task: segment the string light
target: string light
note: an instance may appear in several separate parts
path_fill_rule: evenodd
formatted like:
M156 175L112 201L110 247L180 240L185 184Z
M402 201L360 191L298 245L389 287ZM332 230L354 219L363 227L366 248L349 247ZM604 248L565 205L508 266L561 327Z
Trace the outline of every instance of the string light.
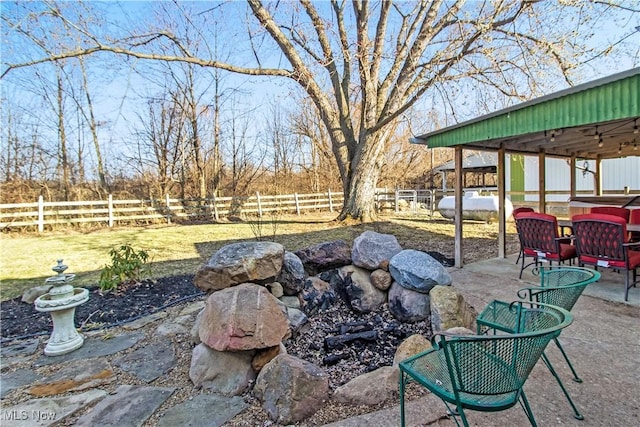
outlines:
M602 134L598 132L598 127L596 124L594 138L595 139L597 140L599 137L602 138Z
M601 133L599 139L598 143L598 147L602 148L604 144L604 143Z
M640 131L638 127L637 120L636 118L634 121L634 128L633 132L634 134L638 134Z

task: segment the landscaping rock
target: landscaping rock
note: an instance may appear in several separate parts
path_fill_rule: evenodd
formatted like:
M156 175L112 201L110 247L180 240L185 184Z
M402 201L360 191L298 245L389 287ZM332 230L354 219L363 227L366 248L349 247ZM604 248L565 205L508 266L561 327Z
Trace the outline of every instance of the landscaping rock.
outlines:
M194 278L194 284L200 289L206 292L219 290L247 282L252 282L260 284L264 284L274 280L281 272L284 256L284 247L280 244L272 242L241 242L224 246L220 249L199 269Z
M378 269L370 273L370 278L371 282L374 286L382 291L387 291L391 285L393 280L390 273L387 271L382 269Z
M84 359L63 367L52 375L47 377L34 386L30 388L27 392L32 395L39 397L51 396L68 392L81 391L112 383L115 379L115 375L108 365L102 363L97 359Z
M23 356L30 356L36 352L40 343L40 338L34 338L27 340L21 340L11 344L5 344L0 347L0 356L3 358L13 358Z
M357 267L353 265L349 265L341 268L338 272L343 280L343 288L347 296L348 301L353 310L362 313L367 313L377 310L386 300L386 293L375 287L370 280L370 272L363 268Z
M389 268L393 279L400 285L408 289L427 294L434 286L439 285L447 286L451 284L452 280L447 270L435 259L426 253L416 250L408 249L400 252L391 258Z
M176 361L173 345L170 340L160 340L140 348L113 361L114 365L148 383L156 379L169 370L175 365Z
M297 255L291 252L285 251L283 265L280 274L277 278L277 281L282 285L284 294L289 296L296 295L302 290L306 276L303 263Z
M10 391L32 383L41 377L32 369L21 368L11 372L0 374L0 398L4 398Z
M190 334L191 342L196 345L201 343L199 332L200 324L205 311L204 307L197 315L193 325L190 331Z
M33 304L37 298L41 296L46 294L54 285L40 285L42 286L37 286L26 290L23 294L21 299L22 303Z
M387 265L389 260L395 255L403 250L395 236L388 234L383 234L372 231L366 231L354 239L351 257L352 261L355 266L371 270L379 269Z
M353 405L377 405L396 397L398 393L398 387L399 369L396 367L385 366L368 373L358 376L335 390L333 397L337 402Z
M115 394L110 395L101 401L89 412L78 419L74 425L78 427L113 426L129 426L133 427L142 426L145 422L171 395L176 390L172 388L148 387L139 386L121 385L116 390Z
M2 412L3 416L2 421L2 426L21 427L43 427L55 424L59 424L61 420L68 416L102 398L108 394L106 391L94 389L80 394L73 394L66 397L33 399L13 406L2 406ZM19 415L18 419L10 421L4 418L4 414L15 414ZM126 425L134 425L130 423Z
M409 337L402 342L398 347L395 354L394 358L393 365L397 367L400 362L412 356L432 348L432 344L427 338L422 335L418 334L414 334Z
M297 333L302 326L308 322L308 317L301 311L297 309L293 308L288 308L287 315L289 322L290 328L293 333Z
M200 322L199 333L201 341L211 348L218 351L237 351L258 349L272 347L278 345L289 332L289 324L286 316L280 306L280 302L268 292L265 287L253 284L245 283L213 293L209 296Z
M475 329L476 325L477 311L464 300L463 296L450 286L435 286L429 294L430 298L431 320L433 333L455 327L464 327L470 329Z
M394 317L402 322L406 322L410 323L425 320L430 316L430 298L428 294L423 293L408 289L394 281L390 288L388 296L388 306L389 310Z
M242 398L237 396L231 397L222 396L217 394L200 394L193 398L166 410L162 416L158 421L158 427L220 427L247 408L249 406Z
M273 282L266 285L272 295L276 298L281 298L284 294L282 285L278 282Z
M201 387L225 395L240 395L247 390L250 384L256 377L256 373L252 367L252 361L256 351L228 352L221 352L213 350L201 343L194 348L189 371L189 377L196 387Z
M322 369L308 362L289 355L279 355L266 365L259 374L254 387L254 395L258 398L271 420L284 425L296 423L314 414L329 397L329 390L328 377Z
M86 359L115 354L120 351L127 349L133 346L144 337L144 332L135 332L133 333L126 333L114 336L109 336L109 338L93 337L85 340L83 346L72 352L58 356L47 356L43 355L34 362L35 367Z
M261 371L263 367L277 356L281 354L288 354L285 346L281 343L279 346L275 346L267 349L258 350L253 358L252 363L252 367L256 373L257 372Z
M325 271L351 264L351 250L348 244L344 241L340 240L341 241L324 242L296 252L295 253L300 259L304 266L305 271L309 276L313 276Z

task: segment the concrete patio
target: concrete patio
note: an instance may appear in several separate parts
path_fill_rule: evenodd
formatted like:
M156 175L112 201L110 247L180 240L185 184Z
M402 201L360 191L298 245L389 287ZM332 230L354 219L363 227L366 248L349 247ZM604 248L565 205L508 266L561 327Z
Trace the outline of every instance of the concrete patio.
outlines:
M561 425L586 427L597 426L639 426L640 420L640 289L631 288L628 302L624 302L624 275L604 269L601 281L588 286L572 311L575 322L562 332L560 339L583 383L579 384L571 380L571 374L555 345L548 346L547 354L584 417L582 421L576 420L570 407L556 382L542 362L538 363L524 387L539 426ZM524 272L522 281L518 279L519 266L515 264L515 255L504 259L493 259L467 265L460 269L450 268L454 286L464 295L465 299L479 311L493 299L514 300L518 289L539 281L529 269ZM444 403L430 394L407 404L407 426L452 426L454 421L446 418ZM466 412L472 426L504 426L529 425L521 407L517 406L506 411L495 413ZM392 408L332 423L330 427L383 426L399 426L399 404Z

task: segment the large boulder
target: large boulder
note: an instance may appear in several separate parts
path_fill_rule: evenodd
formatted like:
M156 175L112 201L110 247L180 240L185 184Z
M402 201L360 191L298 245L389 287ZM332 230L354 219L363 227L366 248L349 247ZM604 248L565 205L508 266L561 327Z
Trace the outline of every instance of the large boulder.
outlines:
M347 383L337 388L332 398L338 402L353 405L377 405L396 397L398 393L398 385L399 369L396 367L384 366L375 370L356 377Z
M476 325L477 311L464 300L463 296L456 291L453 287L447 286L435 286L429 294L430 298L431 319L432 329L435 332L457 327L464 327L468 329L475 329Z
M311 276L317 275L318 273L351 264L351 250L349 246L345 241L340 240L338 241L326 242L315 245L305 249L300 250L295 253L300 259L304 266L306 273Z
M408 289L427 294L434 286L441 285L447 286L451 284L452 280L447 270L435 259L428 254L417 250L409 249L400 252L391 258L389 268L393 279L400 285Z
M369 271L363 268L357 267L353 265L349 265L341 268L338 272L343 280L343 288L347 296L348 301L353 310L362 313L367 313L377 310L386 300L386 293L377 288L372 284Z
M270 294L268 290L262 286L246 283L213 293L208 297L200 323L199 330L199 336L201 341L211 348L220 351L238 351L260 349L279 345L281 341L289 332L288 320L278 300Z
M263 368L257 378L254 388L254 394L271 419L280 424L286 425L295 423L304 419L315 413L329 397L329 389L328 376L322 369L315 365L290 355L278 355Z
M305 279L305 271L303 263L298 256L291 252L285 251L282 268L277 280L283 287L284 294L289 296L296 295L302 290Z
M390 288L388 296L388 307L390 312L394 317L402 322L413 323L428 319L430 312L430 298L428 294L423 293L408 289L400 285L394 281Z
M402 250L395 236L388 234L383 234L372 231L366 231L354 239L352 251L351 255L353 264L357 266L370 270L375 270L387 266L390 259Z
M247 282L262 284L272 281L280 274L282 268L284 256L284 247L280 244L272 242L241 242L224 246L215 253L197 272L194 278L194 284L200 289L206 292L219 290Z
M224 395L240 395L247 390L251 383L256 377L255 371L252 367L252 363L255 353L254 351L234 352L219 352L211 349L203 344L199 344L193 350L189 372L189 376L194 385Z

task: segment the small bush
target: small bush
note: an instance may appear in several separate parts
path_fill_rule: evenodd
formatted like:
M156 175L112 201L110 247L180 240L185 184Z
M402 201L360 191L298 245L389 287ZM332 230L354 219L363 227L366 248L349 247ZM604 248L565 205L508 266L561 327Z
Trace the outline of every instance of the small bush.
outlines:
M99 286L101 290L106 291L116 290L123 282L132 281L140 281L143 276L148 274L148 270L145 266L149 257L147 252L143 250L136 251L130 245L126 244L110 251L110 255L112 259L111 265L105 266L101 273L99 281Z

